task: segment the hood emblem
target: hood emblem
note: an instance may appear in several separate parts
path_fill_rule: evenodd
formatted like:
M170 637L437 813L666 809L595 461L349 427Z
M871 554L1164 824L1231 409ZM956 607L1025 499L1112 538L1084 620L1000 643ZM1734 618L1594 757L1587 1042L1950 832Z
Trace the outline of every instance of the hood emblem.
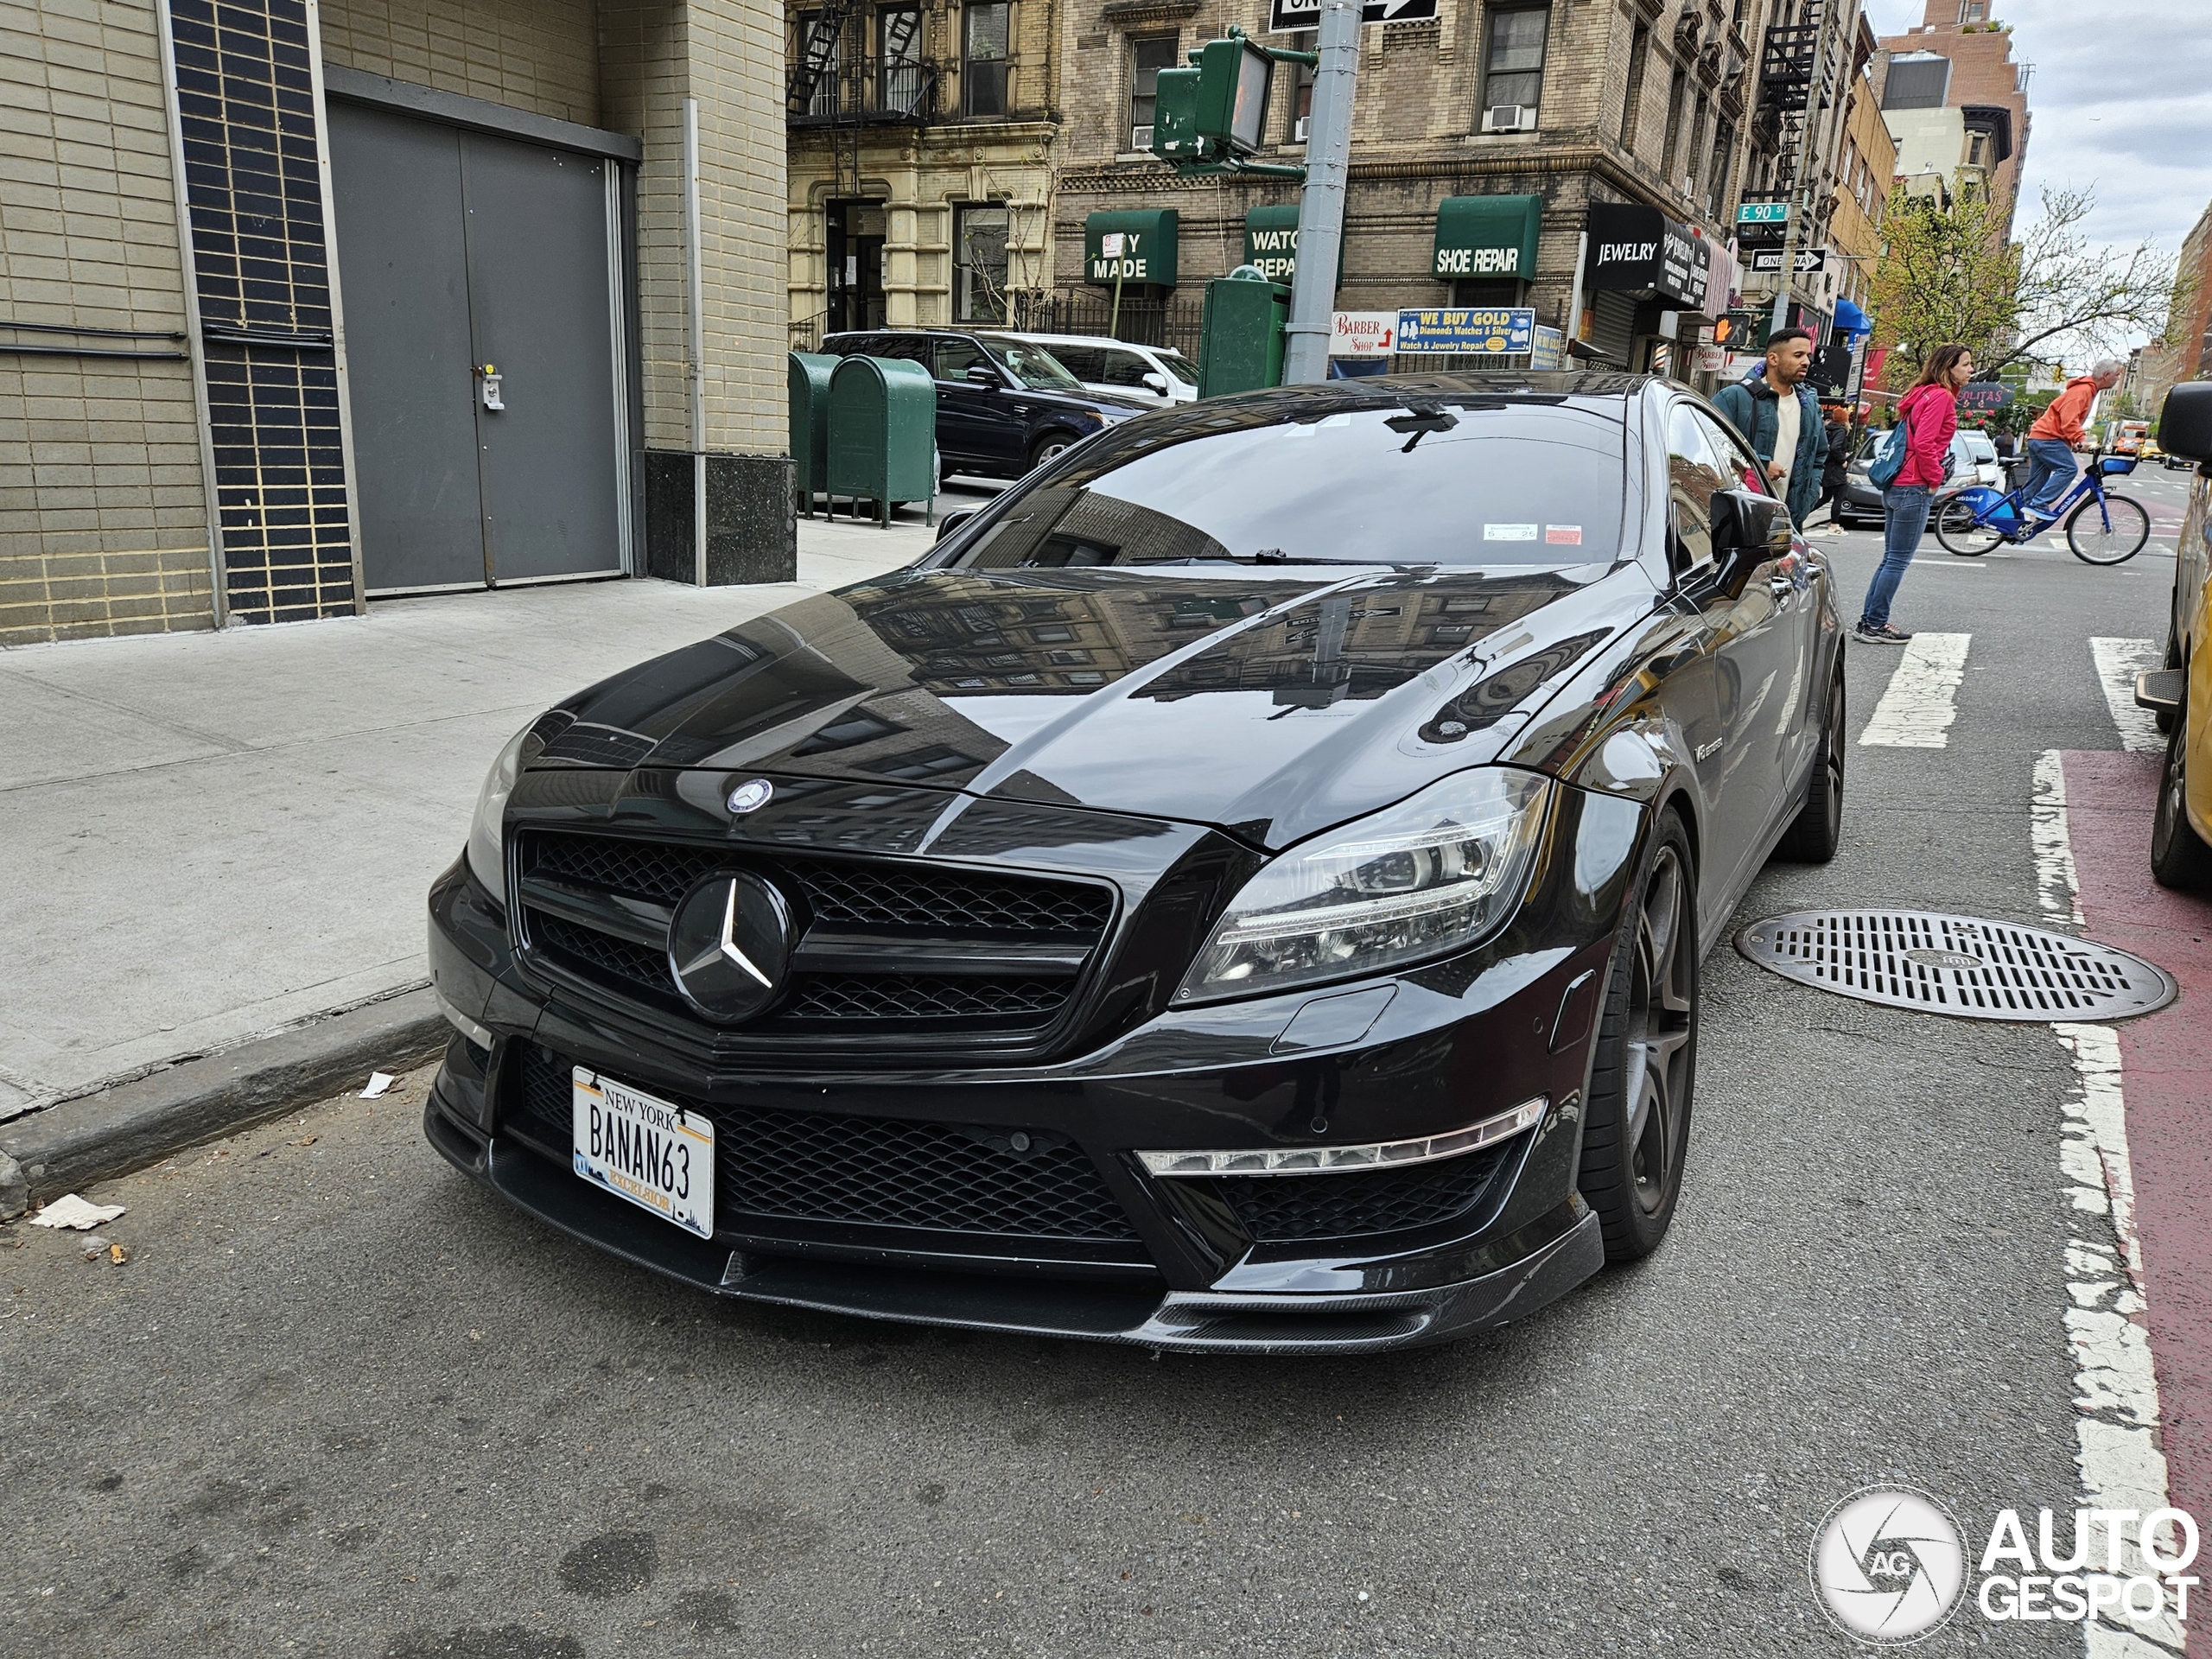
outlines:
M766 779L754 779L739 785L731 791L727 801L728 809L734 814L748 814L766 805L772 798L774 791L772 784Z
M709 1018L725 1022L741 1020L764 1010L777 995L789 965L792 931L789 908L778 889L750 874L722 872L697 882L677 906L670 926L668 957L672 976L687 1001Z

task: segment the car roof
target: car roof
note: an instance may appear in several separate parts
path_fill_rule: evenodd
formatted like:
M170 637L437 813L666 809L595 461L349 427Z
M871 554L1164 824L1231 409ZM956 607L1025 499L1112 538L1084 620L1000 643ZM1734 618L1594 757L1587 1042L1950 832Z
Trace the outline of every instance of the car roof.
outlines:
M1692 389L1661 376L1617 372L1571 371L1510 373L1493 370L1363 377L1246 392L1206 401L1206 408L1229 402L1249 406L1278 405L1286 421L1321 410L1372 408L1385 401L1408 402L1471 397L1624 404L1655 385L1692 395Z
M1070 345L1085 346L1108 346L1170 356L1181 356L1178 348L1124 340L1109 336L1053 334L1029 331L1001 330L993 332L1003 337L1046 345Z

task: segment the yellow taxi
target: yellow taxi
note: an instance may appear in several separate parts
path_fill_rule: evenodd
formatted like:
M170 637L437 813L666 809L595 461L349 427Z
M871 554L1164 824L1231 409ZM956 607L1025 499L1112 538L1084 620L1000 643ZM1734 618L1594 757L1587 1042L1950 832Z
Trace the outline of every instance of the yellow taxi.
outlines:
M2160 423L2160 444L2168 456L2181 458L2196 467L2179 540L2164 669L2139 675L2134 694L2137 705L2152 710L2169 738L2152 830L2151 854L2153 876L2160 884L2175 888L2212 888L2212 380L2175 385L2167 396Z

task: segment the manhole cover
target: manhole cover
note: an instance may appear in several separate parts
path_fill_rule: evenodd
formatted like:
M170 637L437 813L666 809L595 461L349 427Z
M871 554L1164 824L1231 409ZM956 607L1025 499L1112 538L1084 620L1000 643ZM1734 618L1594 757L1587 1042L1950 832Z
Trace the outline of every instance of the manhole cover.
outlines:
M2178 994L2175 980L2151 963L2111 947L2033 927L1959 915L1906 911L1846 910L1787 913L1755 923L1737 935L1737 948L1751 960L1791 979L1866 1001L1961 1017L2033 1022L2101 1020L2130 1017L2163 1007Z

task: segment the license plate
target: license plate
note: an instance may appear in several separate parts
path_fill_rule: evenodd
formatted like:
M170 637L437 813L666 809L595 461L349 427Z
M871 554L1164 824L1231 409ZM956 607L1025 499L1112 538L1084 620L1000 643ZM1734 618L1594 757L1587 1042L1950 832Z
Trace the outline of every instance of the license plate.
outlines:
M711 1239L714 1229L715 1128L709 1119L578 1065L573 1071L573 1162L575 1173L702 1238Z

